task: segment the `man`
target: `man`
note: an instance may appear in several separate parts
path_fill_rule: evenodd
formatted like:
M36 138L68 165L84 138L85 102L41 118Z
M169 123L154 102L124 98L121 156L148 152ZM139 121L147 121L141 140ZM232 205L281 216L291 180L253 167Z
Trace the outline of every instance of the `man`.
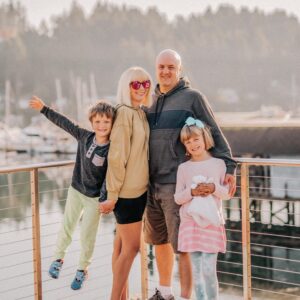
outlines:
M181 299L190 299L192 291L192 274L189 253L178 253L177 249L178 231L180 222L179 215L179 207L174 200L176 177L178 165L186 160L185 147L180 143L179 133L187 118L191 116L204 122L210 126L216 146L210 150L213 156L223 159L226 163L227 171L224 183L228 183L230 187L230 194L234 194L236 185L234 175L236 164L232 158L230 149L226 140L216 122L212 111L205 98L197 91L192 89L186 79L180 77L181 69L181 58L177 52L169 48L160 52L156 59L156 73L158 84L155 90L154 104L149 109L147 116L151 132L150 137L150 183L145 222L145 238L147 243L155 245L155 251L159 277L159 285L154 296L149 299L174 299L171 288L174 259L174 252L179 254L179 269L181 289ZM198 190L205 195L214 192L207 190Z

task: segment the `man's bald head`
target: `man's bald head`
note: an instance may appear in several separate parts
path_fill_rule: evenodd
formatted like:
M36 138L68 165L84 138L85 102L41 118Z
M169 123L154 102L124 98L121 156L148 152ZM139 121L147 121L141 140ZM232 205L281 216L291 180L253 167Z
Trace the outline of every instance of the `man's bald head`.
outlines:
M178 66L179 66L180 69L181 67L181 58L179 54L174 50L170 49L165 49L163 50L157 55L156 60L156 64L159 60L160 59L165 57L172 58L176 61Z
M156 75L160 90L162 93L166 93L175 87L178 83L180 79L181 67L181 58L179 54L175 51L171 49L165 49L159 53L156 59Z

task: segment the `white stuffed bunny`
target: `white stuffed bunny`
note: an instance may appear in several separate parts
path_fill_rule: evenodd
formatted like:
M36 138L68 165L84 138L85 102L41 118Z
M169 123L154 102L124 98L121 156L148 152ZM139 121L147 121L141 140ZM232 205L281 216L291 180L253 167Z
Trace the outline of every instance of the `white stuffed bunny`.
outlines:
M205 197L199 196L194 196L187 210L187 211L193 218L197 224L201 227L206 227L210 225L219 226L222 224L222 218L220 215L217 205L213 196L209 195ZM191 189L196 188L199 183L213 183L213 178L207 178L201 175L192 177L193 184L191 185Z

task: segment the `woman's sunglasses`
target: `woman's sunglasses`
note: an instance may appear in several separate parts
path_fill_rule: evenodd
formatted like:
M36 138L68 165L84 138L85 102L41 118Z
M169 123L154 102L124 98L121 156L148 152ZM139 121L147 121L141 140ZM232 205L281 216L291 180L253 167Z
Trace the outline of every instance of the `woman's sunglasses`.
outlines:
M150 80L147 80L142 82L138 81L132 81L130 84L131 87L135 90L136 90L140 89L141 85L145 88L143 89L149 89L151 84Z

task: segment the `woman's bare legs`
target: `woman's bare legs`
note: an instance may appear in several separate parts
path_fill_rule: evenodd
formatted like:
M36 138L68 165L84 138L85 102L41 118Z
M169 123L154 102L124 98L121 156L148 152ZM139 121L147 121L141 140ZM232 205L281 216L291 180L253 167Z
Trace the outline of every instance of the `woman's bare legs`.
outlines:
M121 252L121 248L122 246L120 237L117 230L114 242L114 248L112 258L112 269L114 273L114 271L115 261L117 260ZM121 294L120 300L127 300L128 298L128 281L126 281L126 283L123 289L122 296Z
M138 252L140 248L140 237L141 235L142 221L128 224L117 224L117 233L114 246L115 247L113 255L113 283L111 296L111 300L125 300L127 295L127 282L129 273L134 259Z

